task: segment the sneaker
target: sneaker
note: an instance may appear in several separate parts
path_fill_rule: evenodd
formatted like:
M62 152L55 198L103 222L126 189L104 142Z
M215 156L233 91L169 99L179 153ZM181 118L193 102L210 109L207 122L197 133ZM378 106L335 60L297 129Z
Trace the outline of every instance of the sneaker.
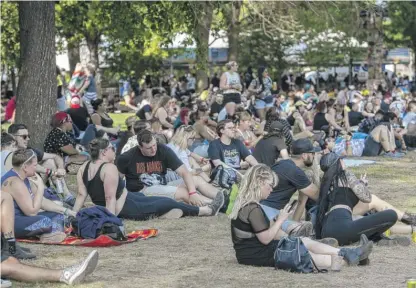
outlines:
M404 156L405 155L400 153L394 152L396 153L390 152L387 153L386 154L385 152L384 157L395 158L400 158Z
M64 269L61 274L60 281L69 285L79 284L81 282L85 279L85 277L92 273L95 269L97 265L98 261L98 254L97 250L93 250L83 262L76 264Z
M338 255L343 257L346 262L351 266L355 266L359 264L359 262L363 260L368 258L368 257L372 251L373 246L373 242L372 241L368 241L365 239L363 239L366 243L357 247L351 248L341 248Z
M335 248L339 247L339 243L338 243L337 239L333 238L325 238L317 240L316 241L321 243L324 244L328 245Z
M54 232L50 233L47 233L40 235L40 242L47 243L59 243L63 241L66 237L67 235L63 232Z
M219 210L221 209L224 203L224 195L222 191L219 191L216 195L214 199L213 198L212 202L207 206L212 209L211 216L215 216L218 215Z
M172 209L168 212L164 214L159 217L161 219L177 219L182 217L183 215L183 211L181 209L175 208L176 209Z
M308 237L312 235L313 233L313 225L312 223L308 221L304 221L304 222L299 223L299 225L293 229L288 233L290 236L299 237Z
M12 287L12 282L9 281L4 279L1 279L0 286L0 288L5 288Z
M411 244L411 240L409 237L403 236L395 236L389 237L383 236L382 239L377 242L377 245L380 246L402 246L406 247L410 245Z
M416 226L416 214L405 212L401 220L402 223L409 225Z

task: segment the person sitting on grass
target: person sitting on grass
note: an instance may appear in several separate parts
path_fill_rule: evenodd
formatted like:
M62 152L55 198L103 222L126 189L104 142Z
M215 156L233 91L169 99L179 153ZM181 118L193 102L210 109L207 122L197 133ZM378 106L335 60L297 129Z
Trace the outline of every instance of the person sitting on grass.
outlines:
M287 220L291 214L289 211L291 204L287 205L281 210L275 222L270 221L264 212L259 202L264 199L268 198L274 187L278 185L278 177L269 167L263 164L260 164L250 168L244 176L239 188L239 192L230 215L232 240L238 263L247 265L275 267L275 264L278 259L274 259L275 253L279 243L279 239L288 236L281 229L283 222ZM372 250L373 244L367 241L365 235L362 242L359 247L338 249L303 236L301 239L308 250L318 268L322 269L336 266L334 262L342 262L342 264L357 265L361 261L367 259Z
M29 282L33 283L44 282L59 282L71 285L80 284L89 275L93 273L97 265L99 256L97 250L93 250L86 259L79 263L62 269L54 269L42 268L21 263L15 257L1 254L1 262L0 266L1 270L1 276L5 278L22 282ZM1 287L11 287L11 283L2 279ZM10 286L3 286L7 284Z
M157 196L147 197L142 193L136 193L128 192L124 186L124 181L120 178L116 167L113 163L115 159L115 155L114 148L108 140L102 139L95 139L90 144L90 152L92 160L83 165L78 172L77 178L78 194L76 202L74 206L74 211L79 211L82 207L88 195L90 196L93 204L105 207L112 213L121 218L137 220L147 220L154 217L173 218L179 218L182 216L207 216L216 215L223 204L224 198L222 193L218 193L210 205L199 207L192 206L184 203L178 202L170 198ZM149 167L154 164L156 162L148 162ZM131 185L129 179L127 185Z
M44 184L42 178L36 175L37 158L35 151L28 149L21 149L14 152L12 158L13 169L9 170L1 179L2 190L10 194L13 198L15 205L15 233L17 238L26 238L38 236L42 242L60 242L65 239L66 235L64 232L64 215L69 215L75 217L76 213L44 197ZM41 209L45 211L40 212Z
M384 210L357 220L353 220L352 216L354 207L358 205L362 202L367 203L371 202L371 195L367 187L367 183L365 178L358 179L352 174L345 170L345 165L342 159L336 154L332 152L323 156L320 161L320 167L325 173L322 180L318 203L317 219L315 225L315 230L317 238L332 237L338 240L340 245L348 245L360 240L360 235L364 234L370 239L376 242L381 241L383 233L394 225L398 219L397 213L391 209Z
M91 100L91 104L94 110L94 111L93 115L92 113L90 118L91 120L91 124L94 124L97 130L101 130L105 132L114 138L117 138L118 132L120 131L120 127L113 127L114 122L111 118L106 112L106 108L105 104L102 99Z
M41 150L29 147L28 143L30 139L30 135L27 128L25 124L12 124L8 129L9 133L11 133L15 139L17 144L17 149L32 149L36 153L38 164L36 167L36 172L40 174L43 179L45 184L47 184L48 180L57 187L61 184L62 189L57 192L62 194L63 201L68 205L73 206L75 199L69 191L64 177L66 175L66 171L64 165L64 161L61 156L55 153L51 153L43 152ZM5 159L6 169L4 173L11 169L12 169L11 157L7 157L7 159Z
M129 150L118 157L117 162L117 166L120 173L126 176L126 186L128 191L133 192L141 192L147 196L164 196L198 206L203 206L206 199L197 193L197 190L201 184L196 183L184 164L181 162L173 151L165 145L157 143L151 131L143 130L137 136L138 146ZM176 172L182 179L168 182L169 179L166 178L168 169ZM218 197L223 196L221 191L217 193L214 199Z
M258 164L257 160L251 155L249 151L241 141L237 139L235 139L236 135L236 129L235 125L232 120L229 119L219 122L217 128L217 132L220 138L210 142L208 150L208 154L212 164L214 167L225 164L230 167L238 170L246 168L249 165L253 166ZM248 165L243 164L243 167L241 164L242 161L246 161Z
M15 236L14 228L15 224L15 212L13 198L9 193L1 191L0 193L1 201L1 237L2 243L1 252L2 256L11 256L18 259L33 259L37 257L31 253L29 249L22 247L17 243Z
M181 126L176 132L167 146L174 152L179 159L183 162L187 169L192 175L193 179L196 184L198 192L199 192L208 199L205 199L205 203L210 203L218 192L218 191L213 185L209 184L210 178L204 172L210 171L210 166L207 159L187 150L192 144L192 142L195 137L196 133L192 126ZM167 182L181 179L181 177L175 172L171 170L168 170L167 175Z
M80 152L81 149L75 142L67 133L67 132L72 130L72 121L69 115L64 112L59 112L53 115L51 123L52 129L48 134L44 142L44 152L58 155L63 158L67 170L74 175L81 164L88 160L88 156Z

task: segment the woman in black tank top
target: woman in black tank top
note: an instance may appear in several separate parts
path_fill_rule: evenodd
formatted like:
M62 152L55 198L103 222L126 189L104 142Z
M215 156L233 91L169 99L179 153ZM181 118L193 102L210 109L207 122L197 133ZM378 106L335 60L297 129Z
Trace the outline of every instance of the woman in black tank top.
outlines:
M155 196L147 197L143 194L139 192L135 193L129 192L125 189L124 180L120 178L117 168L113 163L115 159L115 149L107 139L99 138L90 142L89 148L92 161L86 163L79 169L77 177L78 193L73 211L78 212L82 207L88 195L91 197L92 201L95 205L105 206L110 212L121 218L137 220L145 220L156 217L163 216L170 218L178 218L182 216L208 216L213 215L221 208L210 205L202 207L197 207L182 203L166 197L159 197ZM136 162L131 164L135 166Z
M378 212L353 221L352 212L355 206L360 203L371 203L372 197L367 187L366 179L357 179L355 175L345 170L345 166L342 159L336 154L332 152L323 156L320 162L320 167L325 173L322 180L320 191L315 229L317 239L329 237L337 239L340 245L348 245L352 243L360 241L360 237L363 233L371 240L375 242L380 241L383 233L395 224L398 218L397 214L394 210L390 209Z
M329 128L331 128L346 132L345 129L337 124L334 119L327 111L327 106L325 102L321 102L316 105L316 109L317 113L314 118L313 129L315 131L320 131L320 130L324 131L328 134L330 130Z

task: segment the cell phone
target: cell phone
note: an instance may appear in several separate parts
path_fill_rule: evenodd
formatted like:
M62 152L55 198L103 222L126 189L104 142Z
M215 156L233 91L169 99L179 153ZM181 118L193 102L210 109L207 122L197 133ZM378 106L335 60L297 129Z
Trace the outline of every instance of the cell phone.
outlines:
M292 212L295 207L296 207L298 200L293 200L293 201L290 205L289 212L288 210L289 213Z

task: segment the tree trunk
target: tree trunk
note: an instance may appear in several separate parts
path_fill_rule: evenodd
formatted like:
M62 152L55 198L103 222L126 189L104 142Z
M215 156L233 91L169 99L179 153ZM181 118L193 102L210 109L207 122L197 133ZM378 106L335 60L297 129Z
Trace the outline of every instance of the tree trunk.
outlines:
M96 38L92 40L88 39L87 40L87 45L90 53L90 57L91 61L95 66L96 70L95 71L95 78L97 93L97 98L101 98L102 93L101 84L102 78L101 71L99 65L99 42L100 36L96 36Z
M40 1L31 1L29 2L19 2L20 53L21 67L19 71L19 82L17 90L16 119L16 123L22 123L26 124L31 135L30 146L43 149L43 143L48 133L51 116L57 111L57 93L55 39L55 11L54 2Z
M13 67L12 67L10 71L11 72L11 76L10 79L11 77L12 87L13 95L16 95L17 90L16 79L15 69L17 68Z
M195 36L195 40L197 48L196 49L197 85L196 90L199 92L203 91L208 85L208 77L207 73L208 67L209 38L211 25L213 17L213 8L212 4L208 0L203 2L199 2L201 13L201 18L197 23Z
M229 25L228 38L229 47L228 56L228 61L237 61L238 57L238 44L240 29L240 21L239 21L241 9L242 2L238 1L234 1L236 2L232 2L231 6L230 13L227 15L228 19L227 21Z
M68 56L69 62L70 72L71 76L74 70L75 70L76 64L81 62L80 57L80 50L79 43L77 42L75 43L68 43L67 49L68 51Z

